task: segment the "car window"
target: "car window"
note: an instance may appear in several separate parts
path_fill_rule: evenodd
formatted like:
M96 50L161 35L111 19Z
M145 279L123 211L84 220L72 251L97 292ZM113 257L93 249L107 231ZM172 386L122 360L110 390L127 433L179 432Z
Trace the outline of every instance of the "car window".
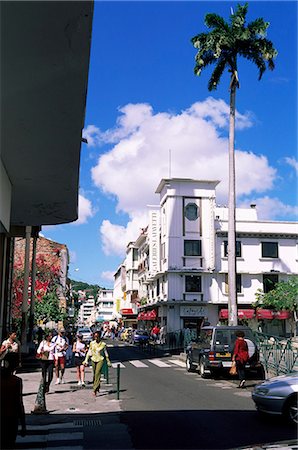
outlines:
M200 334L199 341L203 344L207 346L209 346L211 341L212 335L212 329L208 329L210 330L202 330Z
M215 344L218 345L229 345L229 341L230 335L229 337L230 333L229 330L216 330L215 339Z

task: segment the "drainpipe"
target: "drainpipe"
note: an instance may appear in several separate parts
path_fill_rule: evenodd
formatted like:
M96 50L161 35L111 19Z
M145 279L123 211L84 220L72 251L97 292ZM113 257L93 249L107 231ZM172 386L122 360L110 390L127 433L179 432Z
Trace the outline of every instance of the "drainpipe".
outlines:
M35 297L35 290L36 268L36 260L37 242L37 238L36 234L33 238L32 260L31 273L31 299L30 304L29 325L29 329L27 342L29 343L32 341L32 337L34 324L34 319Z
M30 256L30 244L31 230L31 226L26 226L26 235L25 250L24 273L24 287L23 291L22 312L22 317L21 340L21 349L22 353L28 353L27 338L27 323L28 301L29 278L30 266L29 268Z

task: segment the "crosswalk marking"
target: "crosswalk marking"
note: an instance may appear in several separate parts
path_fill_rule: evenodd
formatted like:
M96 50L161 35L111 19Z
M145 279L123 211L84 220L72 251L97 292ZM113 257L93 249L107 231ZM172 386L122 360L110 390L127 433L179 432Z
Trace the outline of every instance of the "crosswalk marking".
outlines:
M129 363L138 368L148 368L148 365L144 364L142 361L136 360L131 360L133 361L129 361Z
M149 359L151 360L147 360L151 363L157 366L162 368L165 367L172 367L171 365L164 362L158 359Z
M27 425L27 435L23 437L18 434L16 441L16 447L19 449L26 449L28 450L33 448L37 450L53 449L58 450L83 450L83 438L84 440L83 426L79 426L73 422L62 423L58 423L43 425ZM61 446L53 445L54 441L56 443L61 442ZM59 431L66 428L67 432L60 432Z
M112 366L113 368L117 368L118 364L120 365L120 368L125 368L125 365L120 362L115 362L111 364L113 365Z
M185 362L182 361L177 359L172 359L168 361L170 362L168 363L172 363L184 368L185 368Z

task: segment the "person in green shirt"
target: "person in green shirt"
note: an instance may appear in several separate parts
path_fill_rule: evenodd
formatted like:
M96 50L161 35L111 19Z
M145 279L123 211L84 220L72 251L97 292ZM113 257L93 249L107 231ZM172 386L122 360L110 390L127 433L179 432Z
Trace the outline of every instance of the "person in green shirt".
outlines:
M91 360L93 371L93 395L96 396L99 391L100 387L101 370L105 360L106 360L108 366L111 367L111 364L107 350L106 345L102 340L99 332L94 332L94 340L91 342L83 364L87 367L89 358L91 358Z

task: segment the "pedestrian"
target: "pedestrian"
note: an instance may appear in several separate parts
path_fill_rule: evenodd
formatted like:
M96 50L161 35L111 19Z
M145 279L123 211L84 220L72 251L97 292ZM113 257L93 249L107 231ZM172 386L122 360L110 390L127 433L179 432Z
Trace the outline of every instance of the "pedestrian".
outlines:
M69 330L66 334L66 339L68 344L68 348L66 350L66 366L71 366L73 362L73 353L72 348L73 350L73 345L74 341L72 333Z
M21 365L21 358L20 343L17 339L17 334L15 330L12 330L8 332L7 339L3 341L1 346L0 353L0 359L3 359L7 354L11 354L10 358L15 360L15 365L14 363L15 368L20 367Z
M78 386L85 386L85 367L83 363L86 356L87 349L85 344L83 341L83 337L82 333L77 335L77 340L75 341L73 345L73 349L72 349L75 356L75 363L77 374Z
M247 343L244 338L245 334L243 330L239 330L235 333L237 337L234 348L233 353L232 361L236 363L236 366L239 378L239 383L238 388L244 388L245 386L245 366L249 358L248 346Z
M105 360L106 360L108 366L111 367L111 365L109 357L106 346L106 343L101 340L100 332L94 332L94 340L91 342L83 364L87 367L89 358L91 358L92 367L93 371L93 394L96 398L97 393L99 392L100 386L101 370Z
M18 361L11 352L5 355L5 357L1 364L0 390L1 400L1 449L14 449L17 435L19 421L21 425L21 436L26 436L26 431L25 414L23 402L23 394L22 379L13 374L17 367Z
M53 378L54 362L54 349L55 345L52 341L53 337L52 332L48 331L45 335L45 339L41 341L37 350L37 356L40 360L42 372L42 376L44 387L44 392L48 394L50 386Z
M65 330L66 329L62 328L58 331L58 335L53 337L52 341L54 344L54 356L55 368L56 380L55 384L63 384L64 382L63 375L64 377L65 369L65 363L66 357L65 357L68 346L67 338L65 336Z
M156 342L157 341L159 337L160 329L157 323L153 328L151 332L152 339Z

